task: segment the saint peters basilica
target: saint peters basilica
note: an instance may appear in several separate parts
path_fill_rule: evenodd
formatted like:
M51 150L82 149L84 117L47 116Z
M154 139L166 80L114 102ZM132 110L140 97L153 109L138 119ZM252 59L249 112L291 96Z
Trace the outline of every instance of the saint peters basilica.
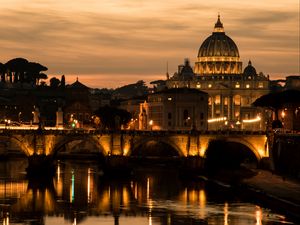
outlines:
M219 15L212 34L204 40L200 46L195 64L193 69L188 59L185 60L183 65L178 65L178 71L171 77L167 72L167 78L163 86L170 88L191 88L201 90L209 94L208 103L208 129L218 129L222 128L260 130L264 128L266 121L263 120L265 112L250 105L259 97L268 93L270 82L269 77L257 72L250 59L247 66L243 69L238 47L232 39L226 35L223 24ZM163 87L158 85L158 89Z

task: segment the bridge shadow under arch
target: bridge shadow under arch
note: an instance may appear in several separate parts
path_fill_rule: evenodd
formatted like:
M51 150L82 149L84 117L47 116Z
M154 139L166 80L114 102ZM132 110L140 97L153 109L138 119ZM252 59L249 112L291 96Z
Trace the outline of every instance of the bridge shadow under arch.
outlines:
M24 142L17 137L13 136L0 136L0 155L13 155L24 156L29 156L31 153L30 149L28 149L28 148ZM11 149L12 148L14 149Z
M65 138L61 141L57 143L54 147L52 154L53 154L54 158L64 157L71 158L79 158L83 157L88 158L102 158L106 155L104 149L94 138L88 137L83 138L79 136L80 137L73 137ZM71 146L69 145L74 144Z
M226 140L212 140L209 144L205 154L205 167L208 172L212 172L224 169L234 170L239 169L243 166L254 168L258 166L259 159L256 153L243 143Z
M130 155L131 157L148 158L173 158L180 157L181 155L180 151L174 146L164 141L158 140L148 139L137 145L131 150Z

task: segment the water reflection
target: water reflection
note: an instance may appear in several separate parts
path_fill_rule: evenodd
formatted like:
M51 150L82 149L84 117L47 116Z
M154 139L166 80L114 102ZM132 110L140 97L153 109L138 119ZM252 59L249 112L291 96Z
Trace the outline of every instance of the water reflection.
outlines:
M27 163L19 162L2 162L0 169L0 195L1 219L4 225L13 224L56 224L77 224L90 225L94 224L129 225L137 224L146 225L197 225L204 224L241 225L282 224L287 222L284 216L275 214L270 211L250 203L241 201L235 194L227 190L217 189L203 182L189 182L181 180L175 171L156 169L144 169L136 171L134 178L114 180L104 179L100 170L95 162L82 163L78 161L59 161L57 165L56 176L43 182L39 180L27 180L24 173Z

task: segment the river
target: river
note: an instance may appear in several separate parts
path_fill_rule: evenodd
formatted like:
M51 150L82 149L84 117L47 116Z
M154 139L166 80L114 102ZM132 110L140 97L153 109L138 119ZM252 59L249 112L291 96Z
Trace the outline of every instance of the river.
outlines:
M99 224L104 225L200 225L204 224L223 225L254 225L297 224L284 215L273 211L258 203L249 197L226 188L218 187L202 180L186 179L180 175L176 169L168 169L158 166L136 168L131 178L121 176L117 179L112 179L105 177L95 161L67 160L58 161L55 177L51 178L46 177L36 180L26 180L26 174L27 160L18 158L0 161L0 192L1 222L5 225L11 224L52 225L80 224L85 225Z

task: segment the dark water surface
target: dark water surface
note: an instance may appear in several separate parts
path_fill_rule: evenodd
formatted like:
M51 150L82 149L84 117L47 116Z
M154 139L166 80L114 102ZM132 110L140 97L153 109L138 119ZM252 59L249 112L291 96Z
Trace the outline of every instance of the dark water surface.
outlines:
M157 166L152 168L140 168L136 170L132 178L106 179L96 162L79 163L80 161L58 161L56 176L52 179L27 180L25 170L27 163L26 159L14 159L0 161L0 195L1 221L2 225L15 224L35 224L56 225L73 224L92 225L96 224L107 225L198 225L206 224L227 225L296 224L282 215L254 203L251 199L243 198L238 194L226 189L213 186L203 181L187 180L181 178L175 170L167 170Z

